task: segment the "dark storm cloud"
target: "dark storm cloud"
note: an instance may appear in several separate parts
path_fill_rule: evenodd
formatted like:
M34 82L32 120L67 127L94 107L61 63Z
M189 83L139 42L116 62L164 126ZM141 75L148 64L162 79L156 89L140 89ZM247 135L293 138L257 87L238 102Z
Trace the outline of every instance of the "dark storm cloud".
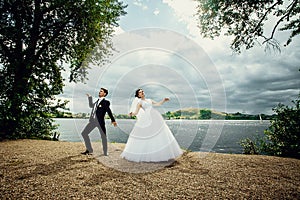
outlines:
M85 93L89 93L97 98L99 87L107 87L110 91L109 98L116 113L127 113L130 104L135 90L139 87L143 87L146 91L147 96L157 101L166 96L173 99L163 106L168 110L176 110L187 107L194 107L214 109L229 112L244 112L252 114L263 113L272 114L272 108L279 103L290 104L291 100L295 99L299 93L300 83L300 55L300 39L294 40L292 45L282 49L282 53L266 52L260 47L255 47L238 55L232 55L230 51L226 51L222 48L216 48L207 55L204 51L200 52L193 49L194 43L188 41L186 37L181 37L177 35L173 38L174 42L163 44L168 39L172 37L162 37L154 32L145 31L140 35L136 36L129 34L117 43L115 47L120 51L124 53L117 57L107 69L96 66L90 69L87 84L67 84L63 97L71 99L74 103L73 109L77 112L88 111ZM162 45L162 48L146 49L140 44L146 44L146 47L156 47ZM218 98L221 93L226 93L226 99ZM196 66L191 60L200 61ZM226 102L226 108L223 107Z
M290 47L282 49L282 53L266 52L259 48L255 48L240 55L236 56L229 56L224 60L218 62L218 68L221 74L226 89L227 103L227 107L228 111L235 112L264 113L272 113L272 109L279 103L290 105L292 100L296 99L299 93L300 83L300 58L299 54L300 50L299 46L295 44Z

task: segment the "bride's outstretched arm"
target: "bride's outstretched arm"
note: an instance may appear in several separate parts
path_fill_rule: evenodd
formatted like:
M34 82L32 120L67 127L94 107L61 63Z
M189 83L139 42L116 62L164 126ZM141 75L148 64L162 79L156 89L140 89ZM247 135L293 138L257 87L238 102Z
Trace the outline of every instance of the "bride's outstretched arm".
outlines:
M138 113L141 107L142 107L140 103L138 103L135 111L134 112L130 112L129 115L132 116L136 116Z
M152 104L155 106L160 106L165 102L171 100L169 98L165 98L161 101L160 102L156 102L152 100Z

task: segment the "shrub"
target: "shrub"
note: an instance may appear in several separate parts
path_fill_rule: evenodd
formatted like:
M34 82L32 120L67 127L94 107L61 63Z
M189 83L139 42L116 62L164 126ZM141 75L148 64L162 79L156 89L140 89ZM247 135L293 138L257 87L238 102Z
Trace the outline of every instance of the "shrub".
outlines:
M269 155L283 156L288 157L300 158L300 93L297 100L291 102L295 105L290 107L282 104L278 104L273 110L276 114L272 120L271 119L271 124L268 129L264 131L265 137L260 139L252 140L248 138L241 141L240 144L244 149L244 153L247 154L265 153Z
M292 101L295 107L291 107L280 104L273 109L277 114L273 120L271 120L271 124L268 130L264 132L268 141L265 147L265 151L271 155L286 156L300 158L300 94L297 100Z

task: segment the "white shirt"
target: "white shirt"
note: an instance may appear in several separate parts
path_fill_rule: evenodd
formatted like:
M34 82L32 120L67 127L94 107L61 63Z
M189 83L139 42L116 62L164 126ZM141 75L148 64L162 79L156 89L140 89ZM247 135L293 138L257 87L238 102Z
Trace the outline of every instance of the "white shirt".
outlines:
M94 114L93 118L96 118L96 110L100 103L104 98L105 97L101 97L100 99L99 97L95 104L94 112L93 116Z
M97 106L101 103L100 102L105 98L103 97L102 97L98 99Z

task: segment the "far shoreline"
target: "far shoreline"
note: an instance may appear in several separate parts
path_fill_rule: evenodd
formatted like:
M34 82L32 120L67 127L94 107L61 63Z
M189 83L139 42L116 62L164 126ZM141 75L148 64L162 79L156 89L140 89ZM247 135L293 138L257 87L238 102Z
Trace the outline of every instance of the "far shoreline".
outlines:
M265 120L253 119L163 119L166 121L181 121L179 120L186 121L264 121L262 122L271 121L266 119ZM68 117L57 117L53 118L50 119L84 119L88 120L90 118L84 118ZM133 120L133 121L137 119L132 119L118 118L114 118L117 120ZM110 118L105 118L105 120L110 120Z

